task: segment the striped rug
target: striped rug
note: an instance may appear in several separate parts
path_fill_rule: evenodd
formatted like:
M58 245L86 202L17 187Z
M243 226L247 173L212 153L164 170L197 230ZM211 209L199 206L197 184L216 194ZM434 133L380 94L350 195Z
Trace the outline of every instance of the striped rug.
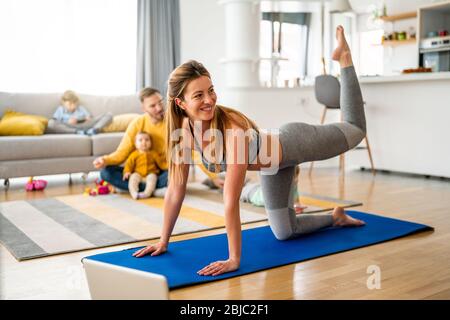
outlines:
M0 241L13 255L18 261L23 260L70 252L159 238L163 219L163 198L142 199L137 201L124 194L113 194L93 197L81 195L72 195L32 200L0 202ZM219 193L194 187L190 187L183 203L173 234L175 235L225 227L223 198ZM307 205L310 212L324 211L337 205L346 206L354 206L360 204L355 202L312 196L303 195L301 199L303 204ZM243 203L241 207L241 217L242 223L248 223L266 220L264 208L256 207Z

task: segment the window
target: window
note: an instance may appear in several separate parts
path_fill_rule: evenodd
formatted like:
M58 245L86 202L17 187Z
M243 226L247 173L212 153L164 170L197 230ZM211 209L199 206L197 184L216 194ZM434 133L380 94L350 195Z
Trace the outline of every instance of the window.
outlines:
M317 29L317 18L321 7L320 3L307 2L301 1L261 1L260 6L261 11L260 34L260 80L262 85L266 86L279 87L292 86L297 84L307 76L314 73L314 68L312 58L315 54L315 50L319 44L316 40L315 29Z
M14 92L59 92L69 89L84 93L99 94L121 94L134 93L136 88L136 50L137 28L137 1L109 0L1 0L0 5L0 39L2 39L2 48L0 52L0 90Z
M272 86L285 86L285 80L291 85L298 78L304 78L306 74L307 44L308 27L304 25L293 23L279 22L277 21L273 22L273 27L271 21L261 20L260 56L263 57L260 66L260 79L262 83L271 83ZM280 26L281 28L281 36L280 33Z

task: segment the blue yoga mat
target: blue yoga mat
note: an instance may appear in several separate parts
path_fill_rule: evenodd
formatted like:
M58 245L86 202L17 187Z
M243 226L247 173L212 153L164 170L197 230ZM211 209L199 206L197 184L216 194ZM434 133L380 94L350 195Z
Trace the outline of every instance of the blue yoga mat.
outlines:
M228 256L228 251L226 234L222 234L175 242L170 243L169 251L159 256L136 258L131 254L142 247L113 252L94 255L84 258L130 268L164 275L168 280L168 284L171 289L179 287L234 277L271 268L345 251L370 245L405 236L416 232L434 229L425 225L380 216L356 211L346 211L352 217L366 221L366 225L362 227L350 228L327 228L292 240L280 241L276 239L268 226L244 230L242 234L242 255L240 268L236 271L217 276L199 276L196 272L208 264L218 260L225 260Z

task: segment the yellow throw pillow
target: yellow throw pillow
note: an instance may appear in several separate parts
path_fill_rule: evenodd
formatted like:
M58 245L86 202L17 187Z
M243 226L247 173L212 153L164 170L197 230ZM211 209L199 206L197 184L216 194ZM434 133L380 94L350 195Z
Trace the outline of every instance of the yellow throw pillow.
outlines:
M44 134L48 121L48 119L42 116L34 115L30 115L18 112L11 110L6 110L3 116L0 121L0 135L10 135L14 136L27 135L40 135Z
M136 113L128 113L126 114L122 114L114 116L112 122L107 126L102 129L102 132L106 133L111 132L125 132L127 128L131 121L132 121L137 117L140 115Z

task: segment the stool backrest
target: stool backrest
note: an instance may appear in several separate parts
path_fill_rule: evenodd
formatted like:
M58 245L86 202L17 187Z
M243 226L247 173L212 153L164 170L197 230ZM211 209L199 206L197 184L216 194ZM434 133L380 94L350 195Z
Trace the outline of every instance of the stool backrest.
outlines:
M318 102L324 105L329 108L340 108L340 84L337 78L333 76L329 75L320 75L315 78L315 85L314 87L315 91L315 95Z

